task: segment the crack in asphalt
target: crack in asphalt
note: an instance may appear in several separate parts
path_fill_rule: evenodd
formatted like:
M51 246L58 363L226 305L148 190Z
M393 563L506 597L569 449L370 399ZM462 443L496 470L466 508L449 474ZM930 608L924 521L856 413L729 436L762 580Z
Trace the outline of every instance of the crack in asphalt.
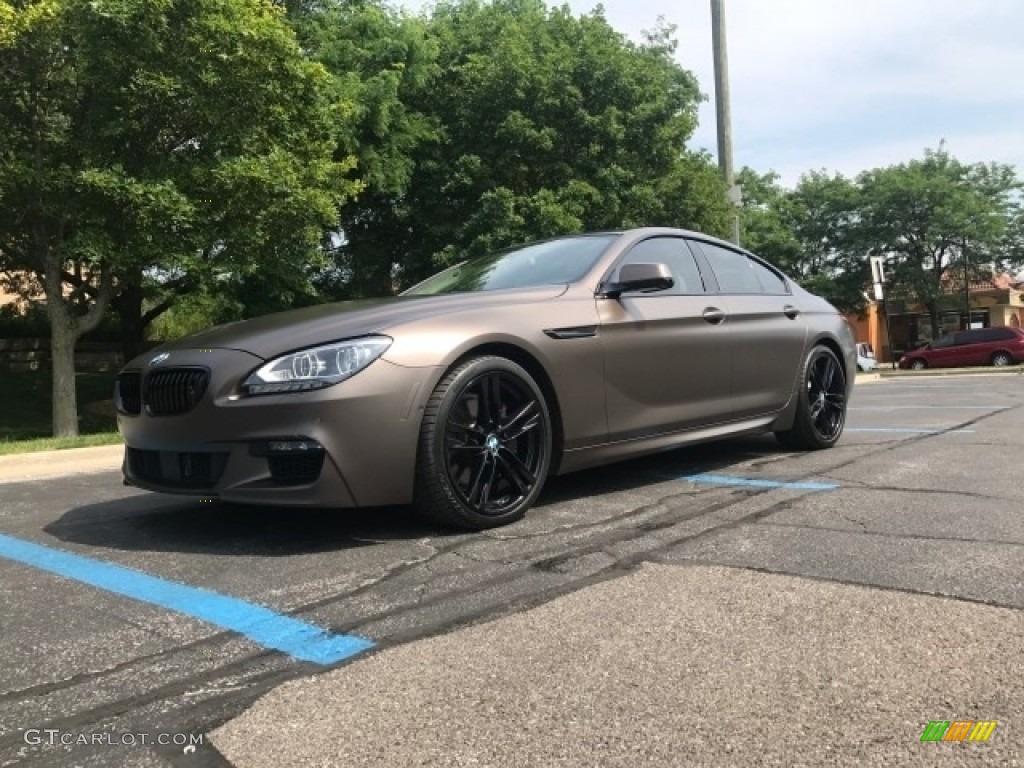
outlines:
M882 491L892 493L892 492L913 493L919 495L928 495L933 494L937 495L961 497L967 499L985 501L992 501L1010 503L1015 505L1020 504L1020 499L986 494L972 491L955 490L886 485L875 485L866 483L862 481L846 480L840 480L846 487L855 488L859 491L868 492L875 492Z
M972 538L964 538L953 536L945 536L922 534L914 534L875 530L868 530L863 522L842 517L850 522L858 525L865 526L861 531L839 528L832 526L818 526L800 523L787 523L768 521L760 524L764 527L774 527L813 530L827 532L845 533L899 539L944 542L954 542L962 544L980 544L1016 547L1024 547L1024 541L1010 541L998 539Z
M916 596L938 597L944 599L1006 610L1016 613L1024 613L1024 609L1020 605L935 591L924 590L858 581L804 573L795 574L788 571L762 566L738 566L729 562L706 558L692 559L667 560L653 557L649 562L676 567L703 567L711 565L766 574L791 576L821 583L835 584L869 590L878 590Z

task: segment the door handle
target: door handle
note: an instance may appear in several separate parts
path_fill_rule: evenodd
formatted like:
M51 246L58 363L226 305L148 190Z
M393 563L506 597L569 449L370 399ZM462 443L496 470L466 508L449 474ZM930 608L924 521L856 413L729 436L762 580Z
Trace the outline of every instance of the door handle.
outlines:
M725 318L725 312L717 307L706 307L702 314L704 320L711 324L720 324Z
M789 319L794 319L801 314L800 309L792 305L786 305L783 310L783 312Z

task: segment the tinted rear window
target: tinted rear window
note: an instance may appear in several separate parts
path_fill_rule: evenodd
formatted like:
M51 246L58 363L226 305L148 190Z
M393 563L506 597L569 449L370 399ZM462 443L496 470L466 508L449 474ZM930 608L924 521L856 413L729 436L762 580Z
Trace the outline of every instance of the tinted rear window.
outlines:
M1007 328L992 328L988 329L980 329L958 333L958 343L963 344L975 344L1010 340L1016 337L1014 332Z

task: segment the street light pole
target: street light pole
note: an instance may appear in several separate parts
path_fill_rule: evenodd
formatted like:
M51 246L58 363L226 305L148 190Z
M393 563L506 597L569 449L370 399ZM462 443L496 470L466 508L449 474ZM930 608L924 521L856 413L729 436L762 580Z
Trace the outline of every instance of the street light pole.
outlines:
M728 58L724 20L724 0L711 0L711 4L717 131L718 160L727 192L727 197L730 207L732 242L740 245L739 216L740 190L735 184L732 151L732 136L729 93Z

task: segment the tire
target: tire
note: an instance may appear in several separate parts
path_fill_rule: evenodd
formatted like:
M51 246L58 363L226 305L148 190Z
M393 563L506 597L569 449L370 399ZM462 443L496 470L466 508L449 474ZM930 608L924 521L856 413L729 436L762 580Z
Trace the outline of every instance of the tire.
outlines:
M991 362L992 366L1001 367L1007 366L1013 363L1011 356L1005 352L997 352L992 355Z
M920 359L916 359L911 362L909 367L913 370L923 370L927 368L927 364L924 360Z
M847 409L846 386L846 373L840 361L831 350L823 346L816 346L811 350L802 368L796 414L792 427L788 430L775 433L777 440L787 449L804 451L827 449L835 445L842 433Z
M551 462L552 444L552 422L545 398L537 383L521 366L503 357L483 356L468 360L447 373L436 387L427 404L420 432L413 505L420 514L443 524L469 530L481 530L505 525L522 518L541 492Z

